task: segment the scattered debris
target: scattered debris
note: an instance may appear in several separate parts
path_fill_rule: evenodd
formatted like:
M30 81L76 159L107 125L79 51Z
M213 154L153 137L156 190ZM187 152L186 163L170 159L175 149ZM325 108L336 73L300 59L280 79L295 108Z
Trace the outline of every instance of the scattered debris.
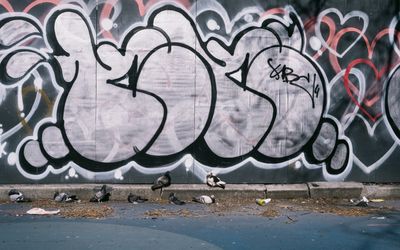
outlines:
M154 219L156 219L160 217L169 217L176 216L189 217L193 217L194 215L192 212L186 209L181 209L176 211L172 211L164 209L153 209L155 210L150 210L145 212L144 215L149 218Z
M383 216L378 216L380 217L371 217L371 219L383 220L387 218Z
M371 199L370 202L377 203L384 202L384 199Z
M71 218L78 218L76 217L85 218L98 218L96 219L103 218L109 216L113 213L113 208L104 205L100 206L95 205L87 203L85 204L80 203L79 205L76 205L65 208L61 211L60 215L64 217Z
M1 211L12 216L23 216L27 210L33 207L40 208L50 211L56 210L60 210L59 216L64 217L87 218L96 218L98 219L109 216L119 216L119 211L127 210L121 214L133 213L148 218L162 218L170 216L198 217L209 216L210 214L214 216L239 215L251 215L272 218L284 215L284 223L290 223L294 222L285 216L288 215L294 220L299 219L291 213L294 212L301 217L304 213L296 211L306 211L306 214L313 213L328 213L343 216L369 216L372 221L387 220L387 218L380 218L385 211L398 211L396 207L377 206L359 207L349 203L348 199L297 199L283 200L275 199L266 206L261 206L255 203L253 198L234 199L223 197L211 206L197 207L199 206L189 206L185 209L176 211L182 207L168 205L171 201L167 199L157 201L158 204L149 204L150 211L142 210L132 210L122 202L111 202L106 205L102 204L95 204L84 201L77 203L56 202L54 199L40 200L35 200L28 204L9 204L10 202L4 203ZM150 209L160 205L161 209L152 210ZM354 203L360 200L353 200Z
M109 206L103 205L99 205L95 203L91 203L87 201L75 202L73 203L57 202L51 199L46 200L36 200L32 202L31 207L40 207L46 210L55 210L60 209L60 217L73 218L101 218L109 216L114 212L113 208Z
M378 214L384 209L386 210L391 209L386 207L375 207L371 206L365 207L359 207L354 204L349 206L348 200L340 199L322 199L293 199L288 203L292 206L288 207L290 211L307 211L319 213L327 213L334 214L342 216L365 216L373 214ZM275 206L281 207L289 202L282 200L274 202ZM353 200L352 204L353 203L359 200Z
M289 216L285 216L290 220L285 223L287 224L294 223L298 221L299 220L294 219Z
M277 210L269 208L269 209L266 210L260 213L261 216L270 218L274 218L279 216L280 214Z
M32 215L54 215L60 213L60 209L51 211L40 208L35 208L37 207L33 208L27 211L26 213Z
M271 198L263 199L257 198L256 200L256 204L261 205L259 206L263 206L267 204L271 201Z

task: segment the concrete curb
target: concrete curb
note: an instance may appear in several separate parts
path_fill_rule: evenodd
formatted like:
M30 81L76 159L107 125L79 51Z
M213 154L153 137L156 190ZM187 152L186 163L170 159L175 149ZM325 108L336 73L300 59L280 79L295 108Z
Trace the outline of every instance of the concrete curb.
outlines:
M173 184L165 189L161 198L159 191L152 192L149 185L112 184L108 184L112 192L111 200L116 200L125 201L129 193L134 193L138 195L142 195L152 200L166 199L171 192L176 193L178 197L184 200L189 200L194 196L205 194L209 195L213 194L218 199L251 199L267 197L275 199L316 198L357 198L364 196L371 198L380 198L391 199L400 198L400 185L372 185L353 182L314 182L302 184L228 184L225 190L219 189L211 188L203 184ZM34 184L17 184L13 185L0 185L0 200L4 201L8 200L8 193L10 189L16 189L24 193L26 197L30 198L34 200L41 199L52 199L55 191L59 191L75 194L82 200L89 200L93 195L95 191L100 189L100 184Z
M269 184L271 185L266 185L266 193L268 198L278 199L282 199L303 198L309 198L309 189L307 184Z
M313 182L308 184L310 194L310 198L326 198L324 197L331 198L356 198L360 197L364 186L362 183L350 182Z

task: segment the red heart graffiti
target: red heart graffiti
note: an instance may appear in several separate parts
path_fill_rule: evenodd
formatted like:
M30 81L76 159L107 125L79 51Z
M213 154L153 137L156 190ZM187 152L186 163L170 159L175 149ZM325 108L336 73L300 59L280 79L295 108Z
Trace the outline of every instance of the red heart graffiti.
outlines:
M372 59L374 50L379 40L383 37L388 35L391 30L387 28L379 32L372 41L371 44L368 39L360 30L356 28L351 27L343 29L336 33L332 41L332 48L336 49L337 46L340 40L346 33L353 32L360 34L362 36L362 40L365 42L368 54L368 59L358 59L353 61L348 65L346 69L346 73L348 74L352 68L358 64L363 63L369 66L374 70L375 74L375 83L379 83L381 80L383 75L388 72L394 67L392 66L399 62L399 58L395 63L383 66L379 73L375 64L370 60ZM353 102L359 107L361 112L366 115L369 119L375 122L382 114L381 112L373 116L365 107L371 107L381 99L380 91L377 91L375 95L370 98L364 98L361 104L358 102L354 95L359 95L359 91L357 87L348 80L348 75L344 74L344 82L346 90L350 97ZM339 63L338 58L333 54L329 54L331 64L336 73L339 73L342 69ZM397 38L400 38L400 33L395 30ZM373 89L377 87L373 85L372 88ZM383 85L382 83L379 87L381 88Z
M386 72L388 68L383 68L378 73L378 71L374 63L369 59L366 59L360 58L351 62L346 69L344 76L344 86L348 95L349 95L352 101L359 107L360 111L364 113L368 118L374 122L383 114L380 112L374 116L373 116L363 107L362 103L366 104L366 102L370 102L371 106L377 101L373 98L361 103L358 101L350 87L350 82L349 77L351 70L351 69L360 64L364 64L369 66L373 71L375 75L375 79L376 81L380 81L382 77ZM380 98L379 96L378 101Z

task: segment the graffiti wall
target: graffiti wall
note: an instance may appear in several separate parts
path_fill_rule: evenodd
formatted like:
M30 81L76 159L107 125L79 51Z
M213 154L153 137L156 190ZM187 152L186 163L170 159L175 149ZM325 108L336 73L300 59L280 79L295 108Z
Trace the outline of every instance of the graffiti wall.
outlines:
M0 0L0 183L68 183L85 182L148 183L156 176L170 170L175 183L201 183L210 170L230 183L292 183L316 181L400 182L400 176L400 72L400 4L396 1L380 1L378 7L374 1L265 1L179 0L175 1L137 0Z

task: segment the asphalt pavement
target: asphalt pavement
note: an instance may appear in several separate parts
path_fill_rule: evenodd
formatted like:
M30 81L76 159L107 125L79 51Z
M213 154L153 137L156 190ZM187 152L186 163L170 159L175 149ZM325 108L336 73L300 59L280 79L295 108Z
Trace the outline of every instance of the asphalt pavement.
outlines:
M181 206L168 204L165 200L134 205L127 202L87 203L59 205L51 202L33 203L15 203L5 202L0 205L0 249L173 249L400 249L400 200L387 200L364 207L356 207L344 199L331 202L324 200L273 200L265 206L259 206L248 201L229 204L229 200L209 205L191 203ZM73 209L79 206L83 208L98 209L111 208L110 213L99 217L89 218L80 216L79 210L76 215L67 213L63 214L63 210ZM61 214L52 216L27 215L26 211L41 204L46 209L61 209Z

